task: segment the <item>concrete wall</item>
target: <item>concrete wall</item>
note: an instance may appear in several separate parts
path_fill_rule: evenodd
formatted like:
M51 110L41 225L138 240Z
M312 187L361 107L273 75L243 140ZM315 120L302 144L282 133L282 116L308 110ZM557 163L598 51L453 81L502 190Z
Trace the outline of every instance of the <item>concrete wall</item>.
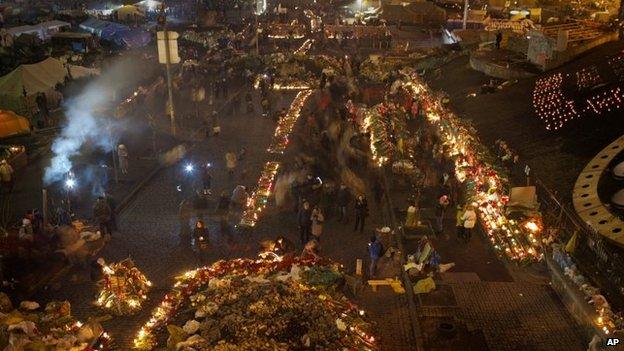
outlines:
M521 79L528 78L534 76L531 73L521 70L510 67L500 65L490 62L486 61L486 59L482 59L473 54L470 57L470 66L475 70L482 72L487 75L493 77L507 80L516 79Z
M571 61L579 55L593 48L609 42L619 40L619 32L611 32L595 39L579 45L578 44L570 47L566 50L561 52L555 51L550 59L547 59L544 66L539 67L544 71L558 67L567 62Z

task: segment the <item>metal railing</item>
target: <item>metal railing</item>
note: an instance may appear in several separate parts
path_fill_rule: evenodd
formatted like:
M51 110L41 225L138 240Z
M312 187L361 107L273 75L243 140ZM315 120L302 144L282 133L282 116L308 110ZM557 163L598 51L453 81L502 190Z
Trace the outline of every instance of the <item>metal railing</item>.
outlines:
M578 269L601 290L615 310L622 310L624 306L624 261L623 255L624 251L610 242L582 220L573 209L558 199L556 195L538 178L532 177L533 183L536 187L538 199L545 226L557 230L556 241L564 245L577 233L577 240L575 249L572 254Z

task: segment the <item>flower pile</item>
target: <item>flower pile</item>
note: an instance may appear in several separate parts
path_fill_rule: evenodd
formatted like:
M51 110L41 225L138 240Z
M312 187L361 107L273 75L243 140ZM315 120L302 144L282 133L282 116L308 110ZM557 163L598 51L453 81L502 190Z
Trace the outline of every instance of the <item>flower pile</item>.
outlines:
M260 213L264 210L267 205L274 186L275 177L279 169L280 163L273 161L268 161L264 166L257 184L257 188L249 197L247 201L246 208L241 218L240 225L247 227L254 227L259 218Z
M169 333L167 346L175 349L194 350L259 350L263 349L280 350L309 349L342 350L378 350L376 340L371 331L372 327L363 317L364 313L334 290L342 278L337 266L333 263L295 258L284 260L280 259L271 261L244 259L216 262L210 266L187 272L178 278L174 288L154 311L151 318L140 330L134 341L135 350L151 350L161 345L156 332L166 326Z
M543 257L539 250L538 232L524 228L517 221L507 218L505 211L505 205L508 199L503 186L505 182L504 176L498 172L494 164L495 158L479 140L474 129L466 125L456 116L442 105L425 84L420 81L416 75L405 73L408 81L402 86L412 94L424 111L427 121L433 126L436 133L445 146L444 151L447 158L454 161L456 178L465 185L467 198L478 205L479 215L482 224L489 239L496 251L512 260L527 262L539 260Z
M95 303L99 307L118 315L130 315L140 310L144 301L147 299L147 294L153 284L134 266L134 263L129 259L108 265L101 260L102 266L103 278L99 281L100 291Z
M370 147L373 159L376 165L380 167L390 160L394 158L399 150L396 144L398 140L403 138L403 133L407 130L406 119L406 111L394 103L382 103L366 110L363 126L364 131L370 132Z
M299 91L291 104L289 109L286 114L279 119L271 144L268 149L268 152L280 154L284 152L289 142L289 137L296 123L299 119L302 110L307 100L312 93L312 90Z
M60 350L99 351L111 349L111 341L107 333L103 332L102 328L98 321L91 320L84 324L73 319L69 302L49 302L42 311L38 303L24 300L17 309L13 309L11 302L5 294L0 294L0 350L26 350L37 351Z

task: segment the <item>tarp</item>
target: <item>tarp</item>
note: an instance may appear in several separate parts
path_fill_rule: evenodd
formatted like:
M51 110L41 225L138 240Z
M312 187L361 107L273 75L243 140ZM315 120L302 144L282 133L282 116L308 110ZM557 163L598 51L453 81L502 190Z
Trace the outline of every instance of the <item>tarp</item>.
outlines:
M104 21L97 19L93 18L89 18L83 22L79 26L80 28L89 32L106 40L112 40L116 33L119 33L130 30L130 28L121 24L113 22Z
M151 41L151 37L150 33L145 31L141 29L135 29L117 34L114 41L119 45L122 45L128 48L138 48L146 46Z
M109 22L108 22L93 18L89 18L83 22L79 25L80 28L93 34L99 36L104 28L108 25Z
M54 88L57 84L63 82L67 74L67 70L59 60L52 58L47 59L35 64L31 64L21 65L7 75L0 77L0 94L3 95L15 97L23 96L24 89L28 95L31 95L47 91Z
M6 31L14 37L18 37L23 34L32 34L37 36L42 40L48 39L53 33L58 32L60 28L64 27L68 27L71 25L69 23L62 21L55 20L43 22L35 25L27 25L10 28Z
M69 70L73 79L77 79L79 78L92 76L100 74L100 70L96 68L89 68L77 65L75 65L69 64Z
M138 7L147 12L153 12L158 11L161 7L162 3L158 1L154 0L144 0L134 4L134 6Z
M18 115L12 111L4 110L0 110L0 138L5 138L23 134L27 134L30 133L30 124L27 118Z
M117 18L122 21L129 21L133 20L137 17L145 17L145 13L142 10L135 6L131 5L125 5L115 10L117 14Z

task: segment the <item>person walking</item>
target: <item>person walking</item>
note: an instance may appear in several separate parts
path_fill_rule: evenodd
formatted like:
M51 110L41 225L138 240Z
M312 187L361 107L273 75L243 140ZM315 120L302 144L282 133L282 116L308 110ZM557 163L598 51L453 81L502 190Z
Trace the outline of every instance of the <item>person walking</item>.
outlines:
M230 177L234 175L234 171L236 167L237 163L237 157L235 153L233 152L227 152L225 156L226 164L227 170L228 168L228 173Z
M124 144L120 144L117 149L118 159L120 169L122 174L126 175L128 174L129 162L129 156L127 148Z
M464 221L462 218L464 213L464 209L461 205L457 205L456 210L456 232L458 240L463 240L464 238Z
M198 258L201 264L205 264L207 262L207 258L209 243L209 231L203 222L204 221L198 220L193 231L194 247L198 256Z
M318 206L319 205L315 206L312 212L311 217L312 224L311 225L311 234L313 235L314 239L320 242L320 240L323 230L324 216L320 207Z
M99 196L96 201L93 210L93 217L95 221L98 225L101 233L103 235L107 234L112 235L112 232L110 222L112 214L112 211L110 207L103 196Z
M338 222L342 223L343 219L345 223L348 223L347 208L350 201L350 194L345 184L341 184L337 192L336 199L336 203L338 207L338 213L339 215Z
M312 223L312 211L308 202L304 200L302 205L298 213L298 222L300 233L300 240L302 245L305 245L310 239L310 235Z
M476 213L473 205L468 205L465 212L462 216L464 230L463 228L464 240L467 244L470 241L473 229L476 223L477 217Z
M13 175L14 171L11 165L4 159L0 161L0 182L3 190L8 193L12 192L13 186Z
M354 232L359 230L362 234L365 224L365 220L368 215L368 207L366 198L362 195L359 195L355 202L355 221Z
M368 245L368 249L370 257L369 275L369 279L373 279L376 275L377 264L379 259L383 254L383 247L382 243L378 240L376 236L372 236Z

